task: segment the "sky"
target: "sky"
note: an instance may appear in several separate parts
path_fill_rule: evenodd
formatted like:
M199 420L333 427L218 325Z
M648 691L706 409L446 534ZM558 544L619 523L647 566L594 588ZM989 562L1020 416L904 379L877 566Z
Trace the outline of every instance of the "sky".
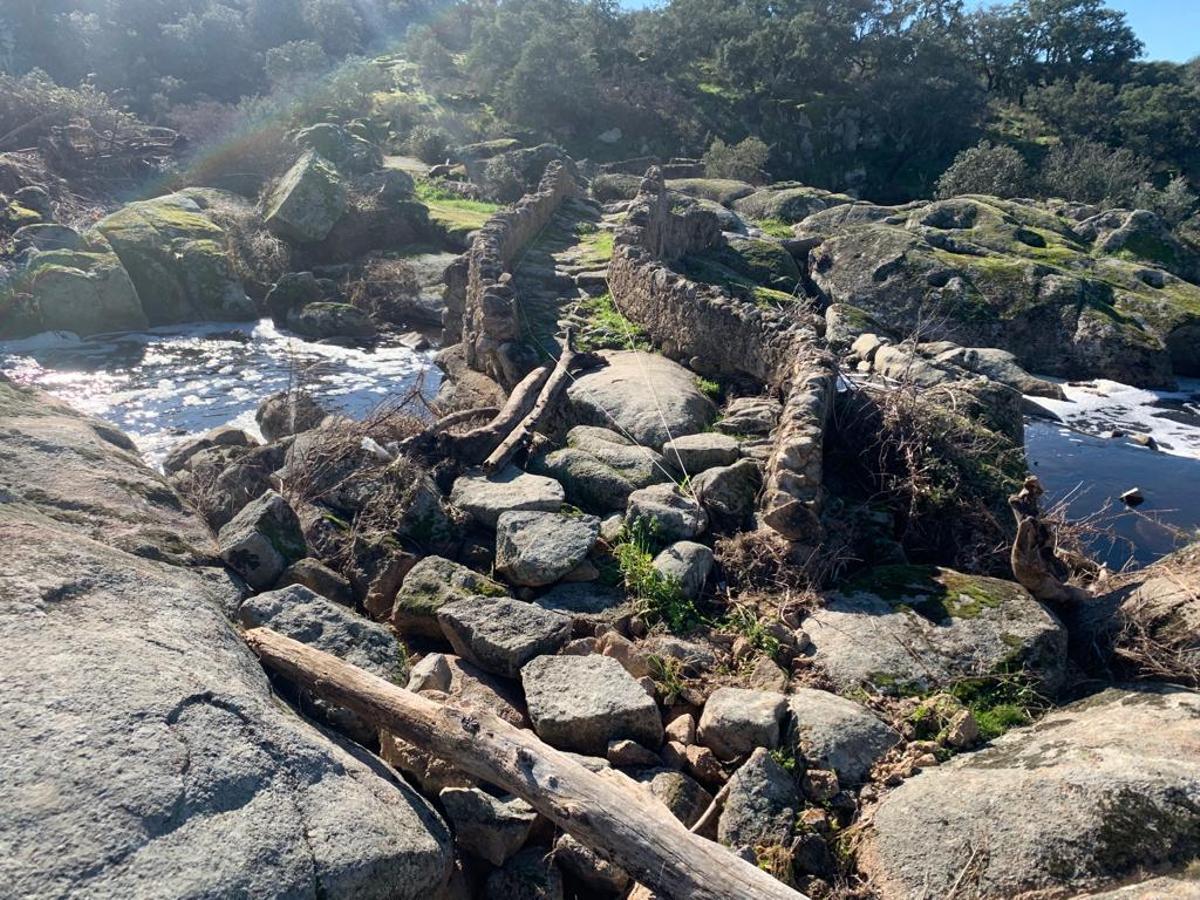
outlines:
M1126 12L1128 21L1146 47L1145 59L1184 62L1200 55L1200 0L1109 0L1108 5ZM639 8L655 5L662 0L621 0L622 5L628 8ZM999 0L968 0L968 5L981 6L994 4Z
M1145 45L1145 58L1151 60L1165 60L1183 62L1200 55L1200 0L1109 0L1108 6L1124 11L1128 22Z

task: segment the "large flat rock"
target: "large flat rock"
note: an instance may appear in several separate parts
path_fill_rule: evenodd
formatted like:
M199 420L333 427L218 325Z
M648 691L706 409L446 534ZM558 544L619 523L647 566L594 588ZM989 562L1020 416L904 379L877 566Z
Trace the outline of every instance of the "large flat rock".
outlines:
M937 690L963 678L1023 671L1051 693L1061 686L1065 673L1067 636L1057 617L1016 583L930 567L888 566L869 570L826 599L826 604L803 621L815 648L815 659L840 692L862 687L887 693Z
M985 750L960 756L940 767L925 771L888 794L878 807L859 862L880 895L888 897L947 896L965 871L964 895L983 898L1026 896L1073 896L1079 891L1103 889L1147 869L1183 865L1200 851L1200 695L1180 688L1149 684L1130 689L1111 689L1051 713L1031 727L1010 731Z
M596 756L603 756L611 740L630 739L655 750L662 741L663 725L656 703L618 661L609 657L593 654L585 656L542 656L526 664L521 671L521 678L535 730L541 738L555 747Z
M564 488L553 478L526 473L514 466L510 466L490 477L478 472L469 472L455 480L451 493L451 503L485 526L495 528L500 515L508 510L557 512L565 501Z
M686 368L658 354L639 351L616 351L603 354L608 362L608 366L580 375L567 389L567 414L571 424L586 424L615 429L639 444L657 450L673 438L702 431L716 416L716 407L697 387L695 375Z
M238 600L221 570L173 564L215 553L211 540L164 483L123 448L119 432L0 383L0 497L0 731L0 880L14 897L204 896L417 898L430 896L448 872L452 854L447 829L430 806L370 756L337 742L284 707L274 696L261 668L223 613Z

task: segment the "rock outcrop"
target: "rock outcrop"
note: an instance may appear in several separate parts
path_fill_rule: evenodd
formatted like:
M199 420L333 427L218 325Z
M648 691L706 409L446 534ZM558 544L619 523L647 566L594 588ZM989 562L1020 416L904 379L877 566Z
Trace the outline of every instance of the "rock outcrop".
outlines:
M153 325L202 320L230 321L253 318L257 311L233 272L225 241L225 232L205 210L211 203L222 201L240 205L246 201L216 191L194 189L149 200L132 203L101 220L94 228L116 252L133 282L147 320Z
M870 570L834 595L803 622L814 648L813 658L840 691L865 688L891 694L939 689L963 678L990 676L1016 667L1039 680L1043 689L1052 693L1061 686L1065 673L1067 636L1058 618L1017 583L920 566L889 566Z
M214 562L216 549L207 533L164 482L141 463L119 431L0 382L0 533L5 551L0 573L0 721L0 749L6 774L0 781L0 842L16 849L0 862L6 889L19 896L129 896L143 894L214 896L428 897L449 874L450 836L433 808L377 761L326 734L280 706L258 664L228 620L239 594Z
M1200 698L1192 691L1149 683L1135 688L1112 688L1051 713L1034 726L1010 732L988 748L918 775L887 795L876 810L859 862L881 894L891 897L943 896L956 884L980 898L1005 898L1020 895L1064 895L1105 887L1146 869L1179 865L1194 858L1200 847L1200 756L1196 751L1196 724L1200 719Z
M947 339L964 346L1001 348L1011 351L1025 368L1066 377L1105 377L1139 386L1170 385L1173 375L1195 374L1198 360L1183 335L1194 335L1200 320L1200 288L1169 272L1173 261L1132 253L1139 240L1118 244L1098 222L1089 232L1037 204L979 196L955 198L903 208L837 207L812 215L796 226L796 234L818 245L810 252L811 278L832 303L852 306L868 331L874 319L902 337L911 337L920 326L924 339Z

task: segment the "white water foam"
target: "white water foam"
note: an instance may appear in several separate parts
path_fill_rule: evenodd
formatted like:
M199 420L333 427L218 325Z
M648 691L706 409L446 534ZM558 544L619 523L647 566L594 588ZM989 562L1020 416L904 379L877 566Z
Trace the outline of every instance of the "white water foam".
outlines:
M38 386L84 412L106 419L128 432L150 464L158 465L176 442L220 425L231 424L257 433L254 414L261 399L298 381L327 407L360 417L387 399L404 394L421 382L427 394L436 390L442 378L429 353L386 342L371 350L315 343L295 338L266 319L251 323L206 323L160 327L141 332L82 338L61 331L0 344L0 370L17 382Z
M1122 434L1121 440L1128 442L1128 435L1149 434L1163 452L1200 460L1200 379L1181 379L1178 391L1160 391L1138 388L1108 380L1099 379L1087 382L1060 382L1067 399L1062 401L1028 396L1029 401L1049 411L1070 429L1099 437L1116 431Z

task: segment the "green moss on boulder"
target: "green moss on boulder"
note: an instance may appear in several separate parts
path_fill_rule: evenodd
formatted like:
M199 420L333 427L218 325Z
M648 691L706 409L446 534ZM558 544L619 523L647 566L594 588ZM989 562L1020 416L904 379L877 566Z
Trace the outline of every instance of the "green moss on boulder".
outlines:
M23 328L26 332L43 329L71 331L83 335L143 328L148 324L134 286L116 254L109 252L92 252L57 250L38 254L20 280L20 290L30 297L29 319Z
M99 222L94 229L119 257L134 285L149 324L155 325L203 319L232 320L252 318L256 309L233 273L225 245L225 231L210 219L195 197L180 193L129 204Z
M302 156L280 180L268 198L265 220L268 227L283 238L303 244L319 242L325 238L346 210L347 188L341 175L333 164L311 149Z

